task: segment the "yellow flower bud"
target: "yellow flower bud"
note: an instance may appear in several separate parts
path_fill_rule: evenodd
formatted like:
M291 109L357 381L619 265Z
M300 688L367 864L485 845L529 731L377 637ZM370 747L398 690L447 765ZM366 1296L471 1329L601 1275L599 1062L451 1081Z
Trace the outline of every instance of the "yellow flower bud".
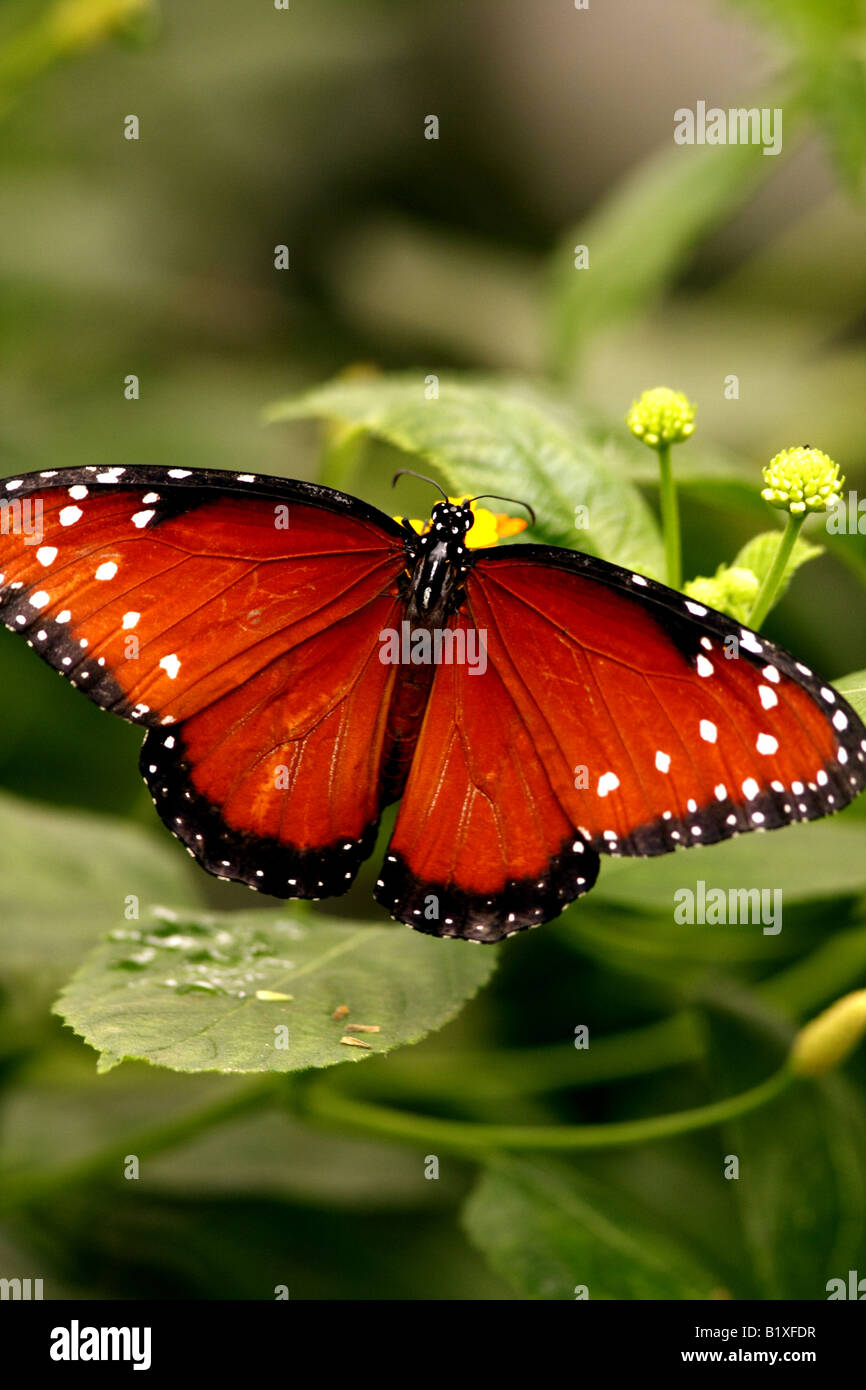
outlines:
M714 576L698 576L684 585L684 593L699 602L728 614L740 621L745 622L759 590L759 579L749 568L720 565Z
M62 0L47 13L45 26L54 44L63 52L82 49L95 45L119 30L129 21L143 17L149 6L148 0Z
M819 1076L843 1063L866 1035L866 989L848 993L803 1027L794 1039L790 1055L790 1064L796 1074L802 1076Z

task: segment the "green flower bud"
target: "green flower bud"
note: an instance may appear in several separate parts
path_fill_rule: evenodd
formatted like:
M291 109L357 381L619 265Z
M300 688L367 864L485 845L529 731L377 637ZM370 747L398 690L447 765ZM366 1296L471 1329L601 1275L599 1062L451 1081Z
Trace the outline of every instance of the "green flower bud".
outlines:
M798 515L809 512L824 512L836 506L841 499L841 491L845 480L839 473L839 466L822 451L806 446L788 448L777 454L762 471L766 485L761 496L772 505Z
M695 430L696 407L684 394L665 387L659 387L643 392L640 398L633 403L626 417L626 422L632 433L650 447L657 448L685 441Z
M728 614L743 623L754 604L759 588L759 579L751 569L741 567L720 565L713 577L698 576L684 585L684 593L700 603Z
M795 1074L802 1076L819 1076L843 1063L866 1035L866 989L848 993L803 1027L794 1039L790 1056L790 1062Z

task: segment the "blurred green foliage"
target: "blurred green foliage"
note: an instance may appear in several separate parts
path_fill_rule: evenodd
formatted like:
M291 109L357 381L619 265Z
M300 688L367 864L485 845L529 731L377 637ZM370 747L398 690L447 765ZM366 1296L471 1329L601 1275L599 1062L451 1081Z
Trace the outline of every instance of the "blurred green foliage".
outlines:
M539 536L659 573L655 461L621 424L627 404L645 387L667 382L700 403L699 432L675 459L683 511L686 575L709 575L779 519L760 500L760 466L782 447L807 439L840 459L852 490L866 487L862 410L866 347L864 7L860 0L733 0L726 10L730 54L745 40L767 45L762 79L701 92L710 102L785 106L785 153L776 161L747 148L674 150L669 130L700 49L682 34L653 59L667 81L663 110L633 76L647 66L626 0L612 5L616 44L585 15L490 3L420 7L379 0L324 0L315 6L154 5L127 0L8 0L0 13L1 241L0 438L5 473L94 462L182 464L325 478L395 512L425 514L428 491L406 480L397 502L387 483L394 466L423 460L453 492L480 486L526 499L539 511ZM93 1053L49 1012L76 965L75 1010L100 1006L100 989L85 993L132 894L150 911L249 908L247 894L197 872L157 824L135 768L139 734L81 700L7 633L0 631L0 782L0 1116L4 1275L45 1277L47 1297L269 1298L278 1284L300 1298L571 1298L585 1284L593 1297L820 1297L827 1279L866 1265L865 1060L731 1121L664 1140L571 1156L448 1147L449 1124L575 1130L686 1111L747 1090L775 1071L797 1022L862 982L866 971L866 861L862 804L833 821L715 847L698 862L607 863L596 891L555 923L498 949L492 981L447 1025L410 1049L268 1084L125 1063L97 1076ZM866 554L862 535L829 536L813 518L804 534L822 547L769 618L767 632L835 680L865 709ZM492 967L481 952L450 976L460 945L412 940L391 929L403 961L371 960L407 1038L438 1026ZM677 926L671 893L701 874L718 886L770 883L784 890L784 931ZM557 51L603 72L635 156L625 176L588 142L592 101L556 62ZM571 111L577 165L600 163L603 194L589 201L539 134ZM342 919L373 919L370 865L338 909ZM130 1020L107 1011L98 1041L108 1050ZM420 405L428 374L442 380L438 415ZM437 1180L429 1180L430 1133L444 1135ZM590 495L592 527L574 530L573 507ZM424 142L426 112L441 114L440 141ZM291 270L274 270L274 246L290 246ZM127 1154L141 1155L140 1180L123 1179ZM589 245L590 270L574 269L575 244ZM139 115L140 140L122 138L127 114ZM127 374L140 376L140 400L123 398ZM728 1154L740 1156L739 1180L723 1177ZM542 99L531 85L535 62L547 74ZM590 1027L590 1048L573 1046L578 1026Z

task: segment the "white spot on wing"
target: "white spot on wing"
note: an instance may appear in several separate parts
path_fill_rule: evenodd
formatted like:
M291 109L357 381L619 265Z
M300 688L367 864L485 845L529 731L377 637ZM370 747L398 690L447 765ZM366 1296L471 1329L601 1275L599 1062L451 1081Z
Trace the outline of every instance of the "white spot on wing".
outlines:
M172 653L162 658L159 662L159 667L165 670L170 679L176 679L181 663L176 654Z
M61 525L65 527L72 525L78 521L83 514L81 508L73 505L62 508L59 514L59 520Z
M58 551L56 547L50 546L41 546L36 553L36 557L38 561L42 566L46 567L50 566L57 557Z
M116 575L118 568L117 564L113 561L106 561L99 565L95 573L95 578L100 581L106 581L111 579Z

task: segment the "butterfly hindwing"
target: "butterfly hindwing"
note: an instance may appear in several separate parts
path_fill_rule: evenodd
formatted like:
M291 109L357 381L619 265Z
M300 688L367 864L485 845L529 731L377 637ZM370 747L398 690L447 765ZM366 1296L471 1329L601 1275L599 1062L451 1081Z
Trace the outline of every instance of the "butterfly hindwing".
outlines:
M462 663L438 667L409 775L376 891L377 900L395 916L423 932L489 942L550 919L594 885L599 867L598 855L577 832L548 775L543 754L533 743L533 731L519 716L503 667L488 660L485 671ZM470 619L462 613L455 626L468 629Z
M161 818L204 866L219 877L237 879L276 897L327 897L344 893L373 848L381 805L381 775L395 667L379 663L375 634L397 620L394 597L384 595L281 655L235 690L177 726L149 730L139 764Z

